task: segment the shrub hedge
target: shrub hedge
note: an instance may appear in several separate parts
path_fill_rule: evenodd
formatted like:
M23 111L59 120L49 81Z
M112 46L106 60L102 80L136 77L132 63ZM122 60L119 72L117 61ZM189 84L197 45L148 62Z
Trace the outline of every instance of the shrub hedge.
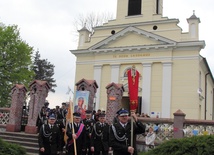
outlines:
M175 139L170 140L163 143L158 146L154 149L149 151L150 152L143 153L140 155L214 155L214 135L209 135L204 136L194 136L189 138Z
M22 147L20 145L7 142L6 142L1 139L0 140L0 155L26 155L26 150Z

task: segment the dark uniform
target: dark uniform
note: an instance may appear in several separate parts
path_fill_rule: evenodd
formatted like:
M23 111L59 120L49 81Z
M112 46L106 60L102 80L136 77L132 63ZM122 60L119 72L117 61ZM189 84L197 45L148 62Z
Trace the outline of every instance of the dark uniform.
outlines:
M86 115L86 119L83 120L83 124L85 125L86 131L86 154L88 155L92 155L90 147L91 147L91 136L93 129L94 123L95 125L95 120L90 117L92 117L91 114L92 116L92 111L88 110L86 110ZM89 117L91 118L87 118L88 117L87 115L91 116Z
M47 117L46 112L46 108L43 106L38 115L37 122L38 132L39 132L41 127L43 124L47 124Z
M100 120L98 119L99 117L100 112L101 114L101 110L99 108L96 114L95 112L95 117L94 118L96 122Z
M57 155L57 153L60 149L61 143L60 145L61 140L59 128L56 124L53 124L51 127L51 124L43 124L41 128L40 129L38 138L39 148L44 148L44 152L43 153L40 149L39 154L42 155ZM48 119L53 119L56 117L53 115L48 117L50 118Z
M132 122L128 121L125 126L121 126L123 125L118 121L118 122L112 125L111 124L110 131L110 145L112 146L113 150L113 154L116 155L130 155L130 153L128 151L128 147L131 146L131 123ZM134 121L133 128L133 143L134 151L133 155L137 155L136 142L136 134L141 134L145 132L145 126L139 121L135 122ZM125 113L125 112L128 113L128 111L126 110L122 111ZM123 113L119 113L119 115L121 114Z
M108 155L109 147L109 125L106 123L97 122L94 126L93 128L94 128L92 133L91 142L91 147L94 147L94 155L100 155L102 151L102 155ZM99 117L105 117L105 114L100 114Z
M74 141L76 141L76 147L77 155L83 155L85 153L86 147L86 132L85 127L83 123L79 123L79 125L78 125L75 123L68 123L66 134L68 136L66 148L67 152L67 155L74 155L74 143L72 135L73 134L72 129L72 127L74 127L74 131L78 138ZM73 115L76 117L80 117L79 119L81 118L81 114L79 113L74 113Z
M62 103L62 107L57 110L56 112L57 118L57 122L56 122L58 125L60 129L61 138L62 136L63 138L61 140L61 145L62 143L60 151L63 152L63 149L65 145L64 137L65 133L64 134L66 123L66 113L67 115L66 103Z
M65 119L64 119L62 120L57 120L56 123L59 128L60 132L61 142L60 152L63 152L63 149L65 145L64 137L65 131L64 133L66 124L65 120L66 121Z

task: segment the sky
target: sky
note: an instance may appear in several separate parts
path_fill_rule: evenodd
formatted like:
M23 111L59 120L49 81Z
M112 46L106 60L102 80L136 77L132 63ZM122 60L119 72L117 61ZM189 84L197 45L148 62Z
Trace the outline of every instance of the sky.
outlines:
M72 93L66 94L69 86L74 91L75 84L76 60L75 56L71 54L69 50L73 50L77 49L78 37L74 25L74 21L78 18L80 14L86 15L88 13L111 13L116 17L117 0L0 0L0 21L6 25L18 25L21 38L27 42L36 51L38 49L42 59L46 59L55 66L54 70L55 74L53 78L56 80L57 87L55 88L56 92L54 93L49 93L47 98L51 108L55 107L57 105L61 105L61 103L73 98ZM213 8L214 4L214 0L208 0L204 1L200 0L163 0L163 16L166 17L179 19L180 23L178 25L182 28L183 32L188 32L188 24L186 20L188 18L193 14L193 10L195 10L195 15L200 18L199 33L199 39L206 41L206 47L202 50L200 54L207 59L207 60L213 75L214 73L214 61L212 60L214 57L214 43L212 42L213 28L214 22L212 18L214 14Z

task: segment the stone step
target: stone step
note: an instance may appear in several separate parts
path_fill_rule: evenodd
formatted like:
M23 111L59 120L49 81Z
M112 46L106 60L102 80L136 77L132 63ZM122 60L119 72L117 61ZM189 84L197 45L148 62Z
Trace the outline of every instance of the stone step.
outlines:
M7 139L2 139L7 142L19 144L19 145L24 146L30 147L39 148L39 147L38 143L36 143L29 141L25 141L15 140L11 139L13 140Z
M7 142L21 145L24 149L25 148L28 155L38 155L39 150L38 141L38 134L27 134L23 132L0 132L0 138L1 138L5 141Z
M39 153L39 148L31 147L23 146L26 150L27 154L33 154L38 155Z
M0 132L0 136L3 135L10 135L18 137L23 137L32 138L36 138L37 139L38 138L38 134L28 134L24 132L10 132L4 131L6 132Z
M38 145L38 138L33 138L23 137L19 136L21 137L18 136L10 135L0 135L0 136L2 139L11 140L22 141L26 142L24 141L28 142L28 141L33 143L37 143Z

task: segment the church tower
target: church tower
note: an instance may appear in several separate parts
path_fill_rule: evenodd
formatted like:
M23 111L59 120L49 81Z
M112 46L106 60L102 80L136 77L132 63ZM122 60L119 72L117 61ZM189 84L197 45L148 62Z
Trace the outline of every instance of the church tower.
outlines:
M144 20L149 21L154 20L158 17L162 16L163 8L163 0L118 0L117 3L117 13L116 20L123 20L129 18L133 18L137 16L142 17Z
M195 11L193 11L193 15L189 18L187 19L189 26L189 34L191 39L194 40L198 40L199 38L199 27L200 19L195 15Z

